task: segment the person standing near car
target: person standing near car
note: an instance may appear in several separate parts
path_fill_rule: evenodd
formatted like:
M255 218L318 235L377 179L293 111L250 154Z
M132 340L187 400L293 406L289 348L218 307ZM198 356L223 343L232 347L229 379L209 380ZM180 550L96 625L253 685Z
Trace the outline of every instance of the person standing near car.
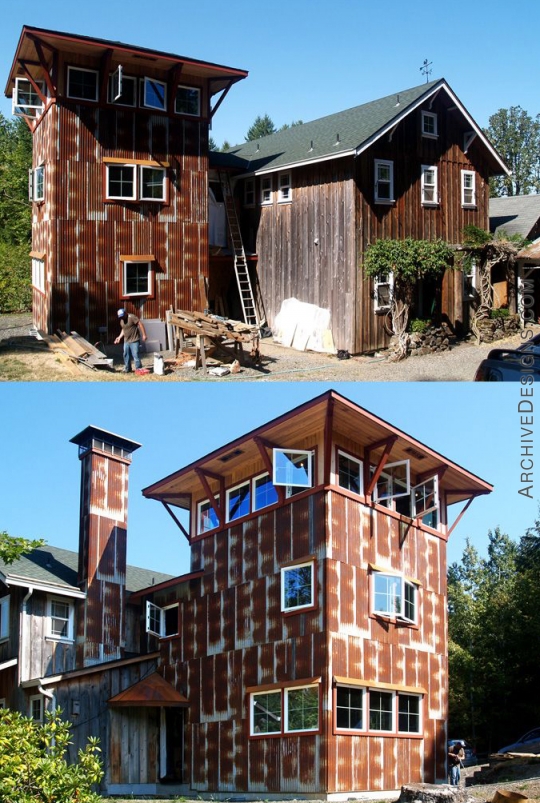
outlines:
M140 357L140 342L146 340L147 336L143 323L136 315L127 312L124 308L120 308L117 313L121 329L120 335L115 339L114 343L118 344L123 338L124 342L123 350L124 364L124 372L131 372L131 360L133 359L135 370L142 368Z
M459 785L461 774L460 770L463 765L462 762L465 757L464 746L464 742L456 742L448 754L448 761L450 785L457 786Z

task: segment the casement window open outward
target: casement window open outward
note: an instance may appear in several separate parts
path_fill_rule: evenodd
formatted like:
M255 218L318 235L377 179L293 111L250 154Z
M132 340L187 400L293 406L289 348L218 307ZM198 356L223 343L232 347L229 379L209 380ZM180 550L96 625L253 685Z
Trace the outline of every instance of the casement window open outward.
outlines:
M274 486L285 486L292 489L300 489L312 487L313 482L312 473L312 464L313 452L305 450L283 449L275 448L273 451L273 482Z
M291 612L313 607L315 603L315 574L313 561L307 561L307 562L281 568L281 608L282 612Z
M372 609L373 613L397 619L415 625L417 621L417 603L418 589L416 584L400 575L400 574L375 570L372 574Z
M385 465L384 469L381 473L374 491L374 499L377 503L395 510L403 515L413 518L422 518L439 511L439 483L437 474L411 487L410 479L410 465L408 460ZM372 474L376 470L372 465Z
M168 606L160 607L148 601L146 602L146 632L157 636L161 638L177 635L179 630L179 624L178 620L179 614L179 605L175 604Z
M12 97L12 114L17 115L30 116L34 117L39 115L43 111L44 107L43 101L33 85L28 79L18 77L15 80L15 88ZM36 79L35 83L39 88L43 97L47 96L44 82Z

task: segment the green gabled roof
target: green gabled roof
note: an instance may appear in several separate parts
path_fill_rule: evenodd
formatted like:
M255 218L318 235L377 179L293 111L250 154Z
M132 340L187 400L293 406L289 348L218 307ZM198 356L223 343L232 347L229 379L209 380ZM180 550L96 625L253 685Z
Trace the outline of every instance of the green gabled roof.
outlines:
M79 590L77 583L78 561L78 553L76 552L46 545L24 556L10 565L0 562L0 579L19 585L40 585L57 588L60 594L63 589L67 591ZM133 592L172 579L172 575L132 566L127 566L126 575L126 591Z
M387 132L426 100L441 90L445 91L466 118L471 128L485 143L503 173L507 171L499 156L487 140L480 129L454 94L443 78L395 93L374 101L306 123L236 146L223 154L212 153L210 159L212 165L238 167L243 164L243 170L248 173L263 173L330 159L359 154Z

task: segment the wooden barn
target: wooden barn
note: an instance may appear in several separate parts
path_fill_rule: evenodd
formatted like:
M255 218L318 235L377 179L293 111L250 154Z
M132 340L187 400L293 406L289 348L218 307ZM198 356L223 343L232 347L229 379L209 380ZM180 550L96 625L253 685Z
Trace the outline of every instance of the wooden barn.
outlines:
M236 197L248 261L257 272L265 311L270 325L274 323L284 301L293 298L330 311L330 326L336 348L356 353L370 351L388 345L387 317L392 281L391 275L376 283L363 276L362 264L367 247L377 239L442 239L457 246L462 243L464 226L471 224L489 231L489 177L508 170L497 153L445 80L440 79L240 145L219 159L229 158L232 171L241 160L241 172L236 168ZM459 335L468 328L469 299L462 271L448 270L441 285L420 284L413 313L414 317L446 321Z
M208 196L208 133L212 118L233 84L247 76L245 71L126 44L25 26L22 31L5 91L12 99L14 113L26 119L33 133L33 162L30 191L32 206L32 269L34 325L49 332L74 330L92 341L112 341L118 332L116 312L122 306L146 319L164 321L167 308L200 308L201 279L209 281Z
M489 484L409 435L331 390L145 488L144 496L161 502L191 544L190 573L176 578L126 566L128 464L138 443L91 426L76 436L82 472L79 553L45 547L0 570L0 701L41 720L45 709L59 707L73 724L73 755L91 734L100 737L106 773L103 788L108 794L169 794L282 798L310 795L335 799L363 792L386 793L408 782L446 782L447 654L446 544L457 521L474 498L493 490Z

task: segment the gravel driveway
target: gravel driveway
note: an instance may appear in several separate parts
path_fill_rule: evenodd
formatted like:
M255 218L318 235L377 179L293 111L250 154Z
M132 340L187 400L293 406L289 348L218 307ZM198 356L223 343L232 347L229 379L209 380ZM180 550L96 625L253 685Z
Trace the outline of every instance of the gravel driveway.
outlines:
M520 334L494 344L483 344L479 346L468 342L461 343L448 351L429 355L415 356L397 363L392 362L382 353L377 356L361 356L339 361L336 356L307 352L301 352L275 344L270 337L261 340L262 366L245 366L240 373L223 377L212 377L188 367L177 368L164 376L149 375L140 377L134 375L122 376L107 371L91 372L83 367L71 377L61 377L78 381L106 381L121 379L125 381L181 381L202 380L214 382L263 381L326 381L331 382L364 381L384 382L391 381L469 381L473 379L477 366L493 347L517 347L522 341ZM21 359L25 343L38 343L29 335L31 324L31 314L0 315L0 353L5 361L11 356ZM121 347L107 347L113 357L118 370L121 365ZM28 358L30 376L24 378L41 380L49 377L41 375L32 376L32 360L37 361L35 349ZM148 355L143 360L149 367L153 365L153 355ZM0 367L0 378L10 379L9 373ZM57 364L51 359L51 372L57 371ZM61 379L51 374L50 379Z

